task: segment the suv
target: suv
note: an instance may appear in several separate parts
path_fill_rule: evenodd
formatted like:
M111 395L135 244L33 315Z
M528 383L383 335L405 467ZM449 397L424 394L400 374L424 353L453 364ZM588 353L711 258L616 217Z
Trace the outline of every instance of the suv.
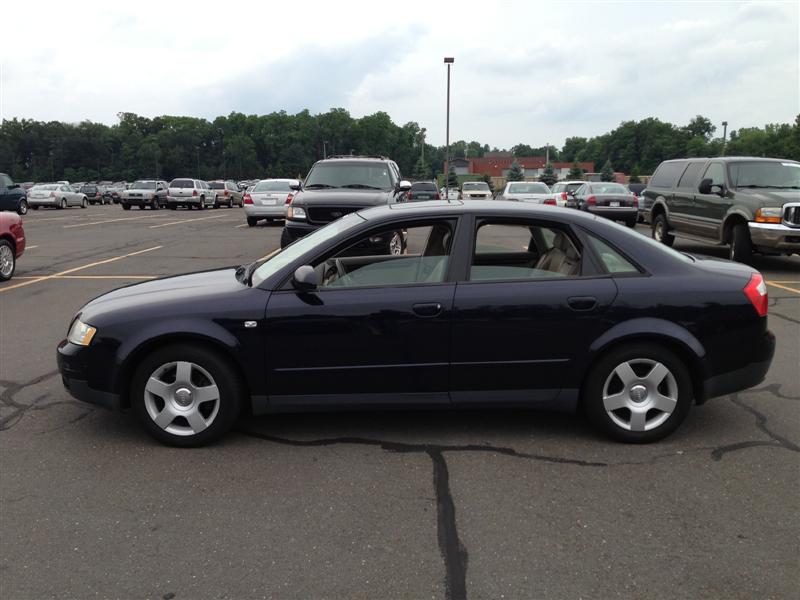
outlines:
M165 181L155 180L138 180L131 184L129 188L120 193L120 200L123 210L130 210L131 206L138 206L141 210L146 206L150 206L153 211L166 205L167 193L167 185Z
M312 167L303 184L294 186L296 192L291 200L287 200L285 225L281 237L282 248L299 238L344 215L368 207L405 201L405 194L412 187L409 182L401 179L400 170L395 162L385 157L337 156L316 162ZM377 249L384 249L397 254L406 242L396 239L398 231L373 241Z
M409 191L407 193L406 200L409 201L440 200L440 194L436 186L435 182L429 181L418 181L412 183Z
M183 206L189 209L196 208L202 210L208 207L216 205L217 199L217 192L211 188L207 182L200 180L184 178L178 179L174 179L169 183L167 195L167 204L170 209L175 210L179 206Z
M711 240L730 246L730 260L748 263L754 251L766 254L800 254L800 162L780 159L744 157L721 157L717 158L697 158L665 161L658 167L644 193L645 200L649 204L653 239L671 246L676 236Z
M102 204L111 204L111 199L106 193L105 188L98 184L88 183L79 188L77 191L86 196L89 203L93 205L97 203Z
M216 192L216 201L214 207L226 206L229 208L236 206L243 207L243 194L236 183L232 181L216 180L209 182L209 187Z
M28 205L26 191L17 184L5 173L0 173L0 211L11 211L16 212L20 215L25 215L28 210Z

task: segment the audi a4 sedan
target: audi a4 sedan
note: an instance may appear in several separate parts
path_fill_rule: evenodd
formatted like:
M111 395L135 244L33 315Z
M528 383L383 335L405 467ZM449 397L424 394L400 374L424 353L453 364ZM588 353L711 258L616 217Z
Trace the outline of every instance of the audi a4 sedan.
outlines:
M675 431L695 404L756 385L764 379L773 357L775 341L767 326L767 293L763 277L749 266L680 253L610 221L579 211L521 203L488 201L395 203L351 213L308 234L266 259L246 265L167 278L124 287L93 299L76 314L56 352L64 386L78 399L116 409L130 409L150 434L167 445L202 445L223 436L239 418L266 413L340 408L481 407L530 407L585 412L598 429L621 442L653 442ZM364 253L365 241L399 229L406 232L406 245L400 254Z

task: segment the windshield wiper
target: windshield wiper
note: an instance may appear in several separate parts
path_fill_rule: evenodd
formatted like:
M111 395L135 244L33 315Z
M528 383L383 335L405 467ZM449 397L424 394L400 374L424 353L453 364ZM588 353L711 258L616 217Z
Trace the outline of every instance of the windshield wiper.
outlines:
M337 186L321 183L315 183L313 184L309 184L304 186L305 189L313 189L332 188L336 188Z
M379 190L384 188L363 184L359 184L357 183L355 184L348 184L340 187L343 187L341 188L360 189L372 189Z

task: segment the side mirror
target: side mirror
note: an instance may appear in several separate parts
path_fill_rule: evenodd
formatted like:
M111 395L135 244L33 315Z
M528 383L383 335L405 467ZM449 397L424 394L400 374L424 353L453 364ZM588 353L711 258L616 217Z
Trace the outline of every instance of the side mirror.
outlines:
M710 194L712 186L712 179L708 178L704 178L700 183L698 189L701 194Z
M290 189L294 191L298 191L301 189L302 185L298 183L299 184L293 184L290 184Z
M296 289L301 292L308 292L316 290L318 286L317 276L314 268L309 265L304 265L299 267L298 267L294 273L292 283L295 288Z
M409 191L411 188L411 184L408 180L403 180L399 182L398 187L397 186L398 191L403 192Z

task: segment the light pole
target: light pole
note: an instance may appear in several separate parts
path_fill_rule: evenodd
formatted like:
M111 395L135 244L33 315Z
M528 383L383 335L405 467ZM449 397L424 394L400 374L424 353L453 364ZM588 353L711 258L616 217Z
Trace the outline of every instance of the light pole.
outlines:
M445 57L444 62L447 66L447 100L446 123L446 151L445 178L446 200L449 201L449 177L450 155L449 132L450 110L450 76L451 66L454 62L454 57Z
M327 141L323 141L323 158L326 159L327 157L327 148L326 150L327 145L329 142Z
M723 145L722 154L725 155L725 150L727 134L727 129L728 123L727 121L723 121L722 123L724 131L723 136Z

